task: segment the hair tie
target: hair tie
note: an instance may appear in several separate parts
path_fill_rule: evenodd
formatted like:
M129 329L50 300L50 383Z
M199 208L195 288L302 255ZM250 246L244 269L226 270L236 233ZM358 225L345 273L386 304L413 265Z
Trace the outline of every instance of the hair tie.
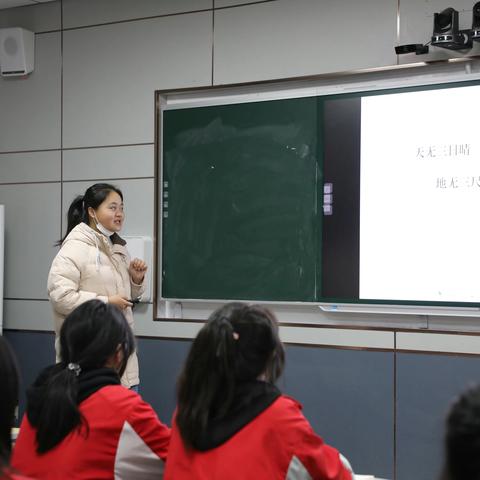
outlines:
M78 377L81 371L81 368L79 364L75 363L70 363L66 366L69 371L73 371L75 375L76 376Z

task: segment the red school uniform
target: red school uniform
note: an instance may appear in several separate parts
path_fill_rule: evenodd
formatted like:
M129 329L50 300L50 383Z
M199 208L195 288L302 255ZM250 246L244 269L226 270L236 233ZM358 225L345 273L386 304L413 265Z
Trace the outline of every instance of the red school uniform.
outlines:
M12 467L26 475L40 479L60 479L65 480L131 478L140 479L161 478L167 454L171 431L167 426L161 423L151 406L142 400L139 395L118 384L103 386L80 403L79 410L88 423L88 435L84 428L73 430L54 448L42 454L36 452L36 430L29 421L28 414L24 416L12 456Z
M210 444L204 444L201 451L197 449L186 449L175 421L172 430L172 435L164 480L283 480L287 479L304 480L352 480L352 474L342 461L338 451L324 443L321 437L316 434L302 413L300 404L289 396L279 395L266 408L240 428L230 426L236 422L230 417L224 425L217 425L210 433L213 440ZM236 430L229 435L229 428Z

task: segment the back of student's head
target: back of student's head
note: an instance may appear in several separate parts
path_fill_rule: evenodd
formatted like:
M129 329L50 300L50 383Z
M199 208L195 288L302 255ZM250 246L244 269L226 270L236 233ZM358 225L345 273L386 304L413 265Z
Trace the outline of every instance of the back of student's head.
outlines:
M446 457L445 461L444 476L445 480L480 480L480 386L465 391L454 403L448 415L446 423L445 452Z
M231 405L236 387L241 383L263 378L269 382L275 382L282 373L284 364L284 349L278 335L278 326L274 314L264 307L239 303L230 303L216 310L209 318L194 340L178 382L178 405L176 421L184 442L191 447L195 447L210 418L221 419L227 412Z
M13 353L6 340L0 336L0 383L1 387L0 400L0 478L2 475L2 470L8 463L11 450L11 429L14 424L16 408L18 404L18 399L19 379L16 361Z
M97 300L91 300L79 306L65 319L60 332L60 350L61 362L45 370L39 377L28 393L27 416L37 430L38 453L46 452L58 444L73 430L81 427L83 421L78 406L78 384L83 375L104 367L121 350L121 362L117 370L120 377L123 373L129 357L134 351L135 343L132 331L121 311L114 306Z

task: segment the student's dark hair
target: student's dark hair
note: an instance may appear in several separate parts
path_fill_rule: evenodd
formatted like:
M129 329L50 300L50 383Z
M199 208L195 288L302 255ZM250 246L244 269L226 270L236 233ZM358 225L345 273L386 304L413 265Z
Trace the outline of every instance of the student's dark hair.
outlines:
M89 224L88 208L91 207L96 210L111 192L115 192L120 196L123 202L123 195L120 189L110 184L104 183L98 183L91 186L86 190L84 195L77 196L70 205L67 215L67 229L65 234L61 239L56 242L57 246L61 245L73 228L82 222Z
M195 447L196 441L205 429L210 418L214 416L216 420L222 419L228 411L232 403L236 386L242 382L256 380L261 374L265 373L267 381L274 383L282 373L284 364L284 350L278 334L278 326L274 314L264 307L239 303L230 303L220 308L213 313L195 338L178 381L177 390L178 403L176 421L183 440L187 447Z
M104 367L111 356L116 353L119 344L123 350L123 360L119 373L120 377L125 370L128 359L135 349L135 340L131 329L121 311L116 307L98 300L91 300L80 305L65 319L60 332L60 350L61 362L50 369L45 380L46 387L36 407L36 416L29 415L29 407L27 403L27 412L30 421L36 429L37 449L38 453L47 452L63 440L71 431L84 425L88 432L88 426L82 417L77 404L78 382L83 373ZM81 369L79 377L68 365L77 364Z
M446 424L445 447L445 463L443 475L444 480L480 480L480 385L466 391L455 401L448 414Z
M9 345L5 339L0 336L0 382L2 389L0 396L0 477L4 469L8 466L11 450L11 429L14 425L16 408L18 404L19 378L18 369L15 357Z

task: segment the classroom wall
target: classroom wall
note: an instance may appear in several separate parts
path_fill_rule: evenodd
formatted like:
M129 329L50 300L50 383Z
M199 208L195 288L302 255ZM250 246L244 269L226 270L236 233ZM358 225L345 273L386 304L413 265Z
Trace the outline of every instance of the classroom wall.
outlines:
M35 72L25 79L0 79L0 204L4 204L6 221L4 329L19 355L26 386L40 368L54 359L51 314L46 294L46 276L56 249L52 246L65 229L65 213L74 195L82 193L89 184L105 180L115 183L124 191L127 217L124 234L154 236L155 155L154 150L154 91L310 76L389 66L420 60L414 55L396 57L393 45L429 41L433 14L446 6L438 0L322 0L270 0L266 1L222 0L66 0L0 11L0 27L20 26L36 32ZM302 402L316 429L348 455L357 471L401 480L430 478L441 466L441 422L451 396L476 378L480 353L477 320L359 315L321 315L317 309L292 306L281 309L282 337L288 343L288 365L282 387ZM142 373L142 392L166 421L174 406L174 381L190 342L201 324L193 322L154 322L153 304L149 303L136 310ZM468 27L473 1L457 0L453 6L461 11L461 27ZM460 53L436 50L421 60L455 57ZM207 304L195 309L203 319L214 306ZM441 332L454 328L470 334L452 335ZM431 388L414 388L427 377Z

